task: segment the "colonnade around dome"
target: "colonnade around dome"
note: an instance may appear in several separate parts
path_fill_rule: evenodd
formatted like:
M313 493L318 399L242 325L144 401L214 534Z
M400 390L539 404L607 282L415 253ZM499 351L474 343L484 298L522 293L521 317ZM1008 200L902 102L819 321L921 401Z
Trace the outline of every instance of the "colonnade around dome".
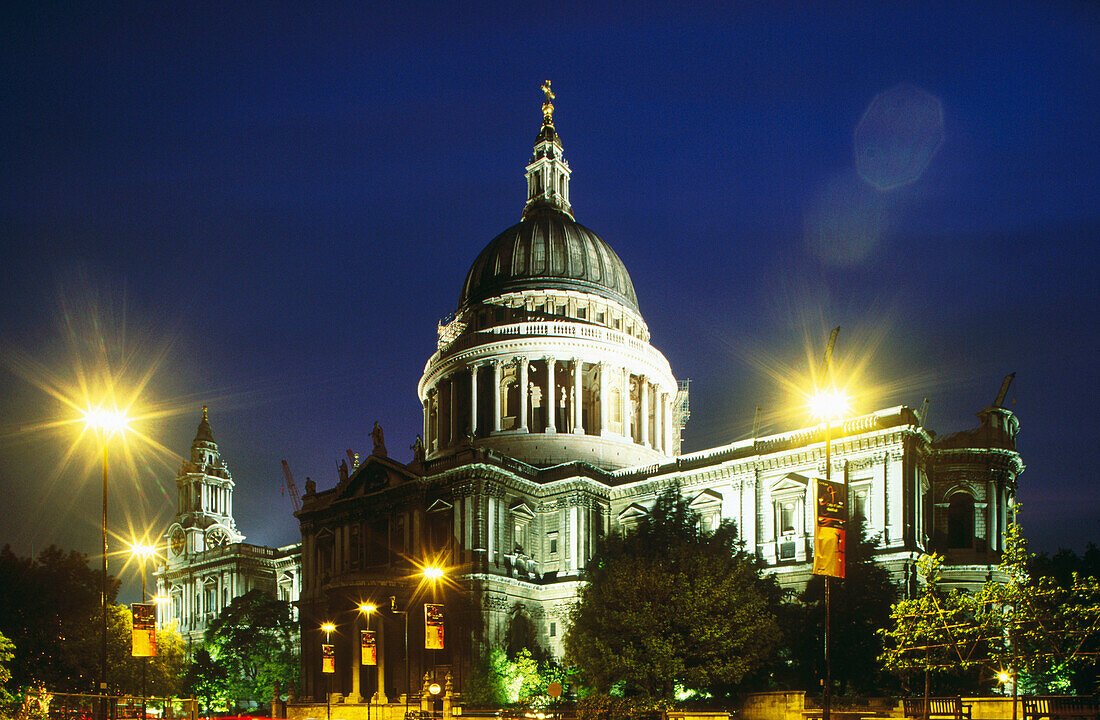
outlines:
M589 362L580 357L560 357L547 352L490 356L465 364L438 378L427 388L423 402L425 444L429 457L472 440L530 434L610 437L651 449L662 456L679 455L679 433L672 414L677 387L608 361ZM530 332L534 328L516 328Z

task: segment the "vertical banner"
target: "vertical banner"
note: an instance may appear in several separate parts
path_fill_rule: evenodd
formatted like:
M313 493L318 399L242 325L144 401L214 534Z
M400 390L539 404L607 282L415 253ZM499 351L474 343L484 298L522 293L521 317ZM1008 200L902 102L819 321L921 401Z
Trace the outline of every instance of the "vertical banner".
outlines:
M334 645L325 643L321 645L322 653L322 673L331 674L335 673L335 658Z
M368 666L377 666L377 652L376 639L374 631L366 630L361 630L361 665Z
M441 604L424 604L425 622L425 649L433 649L440 650L444 648L444 606Z
M816 514L813 566L812 574L845 578L845 562L846 524L848 516L846 491L844 484L820 479L816 481Z
M154 603L132 603L131 607L132 617L132 657L156 657L156 640L155 627L156 607Z

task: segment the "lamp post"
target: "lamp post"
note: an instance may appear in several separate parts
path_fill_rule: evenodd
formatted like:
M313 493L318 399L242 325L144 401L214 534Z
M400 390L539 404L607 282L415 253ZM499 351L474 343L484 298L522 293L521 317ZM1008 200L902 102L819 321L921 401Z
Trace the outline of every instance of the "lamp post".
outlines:
M335 655L333 655L333 670L327 672L328 678L328 685L326 695L326 717L331 720L331 694L332 676L335 670ZM331 637L331 633L336 629L335 623L327 621L321 625L321 630L325 632L327 645ZM324 655L322 651L323 672L325 672L324 664L325 660Z
M409 666L408 637L408 608L401 610L396 610L396 597L391 595L390 598L390 612L396 614L402 614L404 617L404 653L405 675L405 717L408 718L409 708L410 686ZM380 683L384 678L379 677ZM382 686L380 685L380 692Z
M358 644L358 648L353 648L353 671L352 696L355 698L362 698L360 691L362 653L362 632L357 632L355 640ZM371 614L377 610L377 607L371 603L364 602L359 604L358 608L360 616L366 615L367 631L370 632L370 624ZM370 707L371 697L367 696L368 712L368 720L370 715Z
M841 416L848 406L847 398L835 389L819 393L811 399L811 408L813 415L823 420L825 433L825 483L831 482L831 424L834 419ZM824 600L825 612L823 636L825 671L822 714L824 720L830 720L831 712L831 660L830 637L831 613L831 575L824 574ZM846 505L848 491L846 477L844 495Z
M438 565L434 564L430 564L422 568L422 574L426 581L431 585L433 601L437 599L436 594L438 583L445 575L444 569ZM435 678L435 668L437 664L437 660L438 650L433 650L432 657L432 667L433 681Z
M144 605L147 597L146 590L146 560L150 557L155 555L155 548L143 542L132 545L132 555L140 560L142 589L141 596L141 601ZM147 692L146 688L148 657L143 657L141 665L142 671L142 703L143 717L145 717Z
M101 407L85 410L84 415L85 427L98 431L102 447L102 551L101 604L102 630L101 647L100 691L103 696L102 705L102 713L105 720L107 716L107 634L108 554L107 524L108 514L108 442L111 434L115 432L124 432L129 421L124 412L117 410L105 410Z

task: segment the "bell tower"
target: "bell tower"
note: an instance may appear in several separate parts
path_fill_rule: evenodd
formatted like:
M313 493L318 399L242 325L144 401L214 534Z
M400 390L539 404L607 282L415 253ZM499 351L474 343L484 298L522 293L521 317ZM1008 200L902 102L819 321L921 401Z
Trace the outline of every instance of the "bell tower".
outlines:
M232 513L232 494L234 483L226 464L222 459L209 422L207 406L202 407L202 417L190 449L190 458L182 464L176 479L178 497L176 518L168 534L170 556L198 553L245 540L243 535L238 531Z

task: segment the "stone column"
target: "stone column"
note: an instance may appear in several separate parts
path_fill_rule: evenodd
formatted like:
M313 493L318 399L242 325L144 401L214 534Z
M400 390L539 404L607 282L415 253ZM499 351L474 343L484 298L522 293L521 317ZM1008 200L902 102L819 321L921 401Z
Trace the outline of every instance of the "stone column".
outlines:
M557 400L555 376L556 359L552 356L546 356L547 371L546 392L544 398L546 421L545 433L556 433L556 418Z
M620 397L620 411L622 435L628 439L632 439L632 435L631 428L632 422L630 402L630 374L628 369L624 367L621 371L622 377L622 387Z
M449 383L450 389L449 394L450 444L455 445L459 440L458 406L457 399L459 386L458 375L459 374L455 373L450 376Z
M599 393L599 429L597 434L602 436L607 433L608 425L608 403L610 399L608 376L609 366L607 362L600 362L598 371Z
M423 433L422 437L425 445L430 451L430 434L429 430L430 410L430 389L429 387L423 402Z
M500 432L501 428L501 418L500 389L502 369L502 363L498 358L491 361L493 371L492 404L493 411L492 432Z
M674 424L673 409L672 405L674 396L670 393L666 393L664 397L666 418L665 433L665 450L667 455L673 455L675 451L674 448Z
M525 356L517 358L519 365L519 393L519 408L520 424L518 429L523 432L529 432L528 423L528 396L529 392L528 385L528 360Z
M479 365L475 364L470 366L470 392L471 396L470 405L470 435L476 438L478 429L477 424L477 409L478 371Z
M640 426L640 444L646 446L650 446L649 435L649 383L647 378L639 375Z
M583 425L583 362L580 358L574 358L574 424L573 433L581 435L585 434L585 429Z
M361 614L357 614L353 622L351 662L351 691L348 697L349 702L355 704L361 703L364 700L360 693L360 681L361 648L360 629Z
M377 689L373 699L376 704L386 704L389 702L385 692L385 665L388 659L385 638L384 626L385 620L381 613L378 613L378 628L376 632L377 658L378 656L377 669Z
M986 533L987 547L992 551L996 551L998 548L999 513L996 483L992 480L987 481L986 498Z

